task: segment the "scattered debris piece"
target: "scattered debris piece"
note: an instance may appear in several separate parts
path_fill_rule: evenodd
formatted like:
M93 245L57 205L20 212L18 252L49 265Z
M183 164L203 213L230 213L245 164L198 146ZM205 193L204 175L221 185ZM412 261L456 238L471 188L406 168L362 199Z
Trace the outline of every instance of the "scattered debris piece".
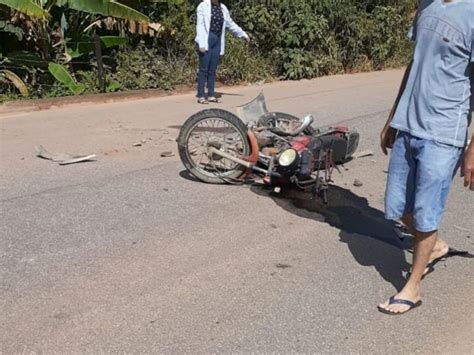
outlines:
M388 169L384 169L383 172L387 174L388 174L389 170L388 172Z
M372 159L371 161L372 163L376 163L377 162L376 159Z
M37 152L36 156L44 159L53 161L59 163L59 165L65 165L95 160L96 156L95 154L89 155L73 155L62 153L51 153L46 150L41 144L40 146L36 147Z
M174 156L174 153L173 153L169 151L165 151L167 152L163 152L159 155L162 157L170 157Z
M169 141L175 142L177 140L174 138L170 138L172 137L168 138L168 142Z
M142 146L142 143L140 142L139 142L132 144L133 147L137 147Z
M355 179L353 183L354 186L359 187L363 186L363 184L360 180L356 179Z
M274 224L270 224L270 227L274 229L278 229L278 227Z
M257 86L261 86L265 84L265 80L260 80L258 81L257 81L253 83L252 84L252 85Z
M353 158L356 159L366 157L375 155L373 154L375 153L371 150L362 150L364 151L355 152L357 153L353 154Z
M284 269L292 267L290 266L292 265L278 263L277 265L276 263L276 267L279 268Z
M163 191L168 192L169 191L168 188L163 188Z
M275 193L280 193L281 191L281 187L275 187L274 190Z
M464 232L469 232L471 231L467 229L456 225L453 226L453 227L458 230Z

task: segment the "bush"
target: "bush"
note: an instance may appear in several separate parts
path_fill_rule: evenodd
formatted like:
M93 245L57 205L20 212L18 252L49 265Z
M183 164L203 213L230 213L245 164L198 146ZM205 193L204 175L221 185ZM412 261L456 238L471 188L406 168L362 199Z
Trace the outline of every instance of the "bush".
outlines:
M245 43L241 40L229 37L226 44L226 52L222 59L217 75L217 80L226 84L236 84L240 82L254 82L262 80L270 80L274 75L273 70L269 60L263 57L254 51ZM197 60L196 62L196 69L197 67Z
M110 74L109 80L118 82L123 90L144 89L149 89L147 88L170 90L176 85L189 82L195 71L191 68L189 64L185 59L170 55L165 57L156 50L152 48L148 48L141 43L135 49L129 48L123 51L119 52L116 59L117 63L115 71Z
M242 24L253 36L259 49L274 62L275 73L285 79L293 79L310 78L339 71L339 65L337 58L336 42L330 33L327 19L320 15L313 12L310 2L302 0L283 0L272 6L265 6L261 5L244 7L238 15Z
M411 46L405 35L411 22L416 2L412 0L396 1L384 1L322 0L313 2L301 0L280 0L278 4L267 6L247 6L238 11L239 20L252 32L258 44L262 43L261 47L265 55L271 57L276 53L276 61L281 64L277 69L277 74L290 79L307 78L344 71L354 71L404 65L409 61Z

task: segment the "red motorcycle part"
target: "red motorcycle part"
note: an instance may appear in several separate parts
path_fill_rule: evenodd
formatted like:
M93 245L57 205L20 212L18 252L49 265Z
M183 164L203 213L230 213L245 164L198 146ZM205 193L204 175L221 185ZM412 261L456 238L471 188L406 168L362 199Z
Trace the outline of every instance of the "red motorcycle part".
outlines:
M249 156L242 157L242 159L251 163L254 165L257 163L259 155L259 147L257 139L253 131L249 130L247 132L247 137L249 141L251 150L251 152ZM252 169L247 169L244 173L240 178L240 180L242 180L246 177L250 175L252 173Z
M272 147L266 147L262 149L262 153L268 156L273 156L273 157L277 155L279 151L279 149Z
M303 136L293 139L292 144L292 148L299 152L303 151L307 146L310 142L312 138L311 136Z
M335 128L338 132L339 131L343 133L345 133L349 132L349 128L347 126L343 125L338 125L340 126L336 126Z

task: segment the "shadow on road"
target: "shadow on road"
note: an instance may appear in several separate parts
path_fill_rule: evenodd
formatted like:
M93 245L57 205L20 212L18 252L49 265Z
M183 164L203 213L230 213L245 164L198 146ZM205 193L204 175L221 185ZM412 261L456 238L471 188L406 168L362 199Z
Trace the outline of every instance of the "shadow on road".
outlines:
M397 290L401 290L406 281L402 272L408 271L410 266L405 259L404 247L393 232L393 224L385 220L382 212L369 206L368 200L359 196L348 190L337 186L331 186L329 193L329 204L325 205L318 201L310 200L310 194L292 189L283 190L278 194L273 193L271 189L260 186L252 186L250 190L257 194L272 198L278 206L298 216L326 223L339 230L340 241L347 244L349 249L357 262L361 265L368 266L373 266L384 279L392 284Z
M179 176L184 179L190 181L202 183L202 182L195 177L186 170L183 170L179 172Z
M243 97L246 95L234 93L218 92L216 92L216 97L219 97L220 98L224 96L230 96Z

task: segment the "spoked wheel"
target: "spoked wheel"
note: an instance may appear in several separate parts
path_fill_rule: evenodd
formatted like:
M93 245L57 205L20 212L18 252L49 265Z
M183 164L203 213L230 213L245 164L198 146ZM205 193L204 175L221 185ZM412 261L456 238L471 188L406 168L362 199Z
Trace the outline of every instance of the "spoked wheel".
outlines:
M298 117L288 114L280 112L269 112L258 119L258 124L262 126L270 126L278 129L284 132L289 132L294 131L295 126L299 124L300 120ZM310 126L305 129L303 133L311 136L319 132Z
M247 137L247 127L238 117L227 111L218 109L209 109L197 113L189 118L184 124L181 129L177 140L179 153L181 160L190 173L200 180L207 183L224 183L234 181L243 175L247 168L241 165L219 155L209 153L211 147L237 157L249 156L250 150L250 146Z

